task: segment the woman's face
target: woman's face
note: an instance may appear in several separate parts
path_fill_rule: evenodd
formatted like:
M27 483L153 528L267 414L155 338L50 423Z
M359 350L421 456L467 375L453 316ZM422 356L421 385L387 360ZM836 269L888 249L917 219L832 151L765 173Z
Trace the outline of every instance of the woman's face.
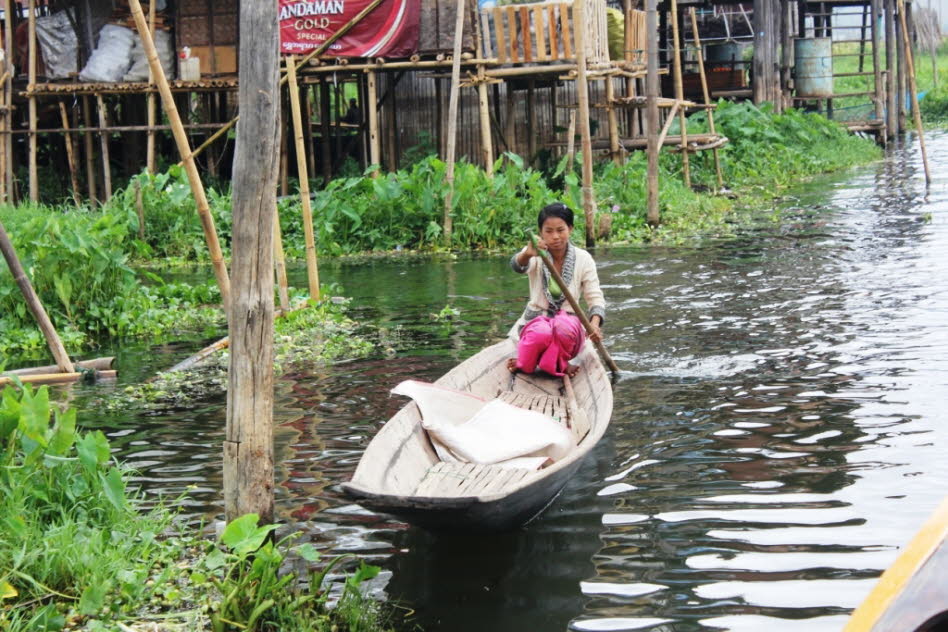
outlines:
M545 220L542 226L540 236L548 249L552 252L560 253L566 249L572 229L563 219L556 217L550 217Z

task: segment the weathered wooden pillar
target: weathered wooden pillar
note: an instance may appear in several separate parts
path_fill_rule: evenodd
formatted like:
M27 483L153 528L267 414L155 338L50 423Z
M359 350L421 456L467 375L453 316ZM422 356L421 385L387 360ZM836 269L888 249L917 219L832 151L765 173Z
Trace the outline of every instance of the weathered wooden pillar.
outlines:
M901 45L906 35L903 28L902 15L904 11L904 5L898 0L893 0L895 5L894 9L895 15L895 42L897 63L896 68L897 102L898 124L900 132L906 131L906 117L907 73L904 47Z
M230 358L226 429L224 445L224 492L227 521L248 513L257 513L263 523L272 522L274 502L273 429L273 246L277 152L279 146L280 114L278 15L270 2L245 2L240 4L240 32L254 34L241 40L239 48L239 81L238 102L241 115L236 144L233 185L233 293L229 309Z
M753 15L754 31L753 82L753 99L755 104L775 101L774 87L773 83L775 51L777 39L773 27L773 0L754 0L754 11Z
M577 115L582 147L582 196L585 221L585 247L595 247L596 233L596 212L593 185L593 173L589 102L589 88L587 74L587 37L586 0L574 0L573 17L575 40L577 70L576 85L578 101L578 110Z
M874 79L874 96L873 101L876 120L884 122L885 112L885 86L881 69L880 56L881 38L878 26L879 20L883 16L881 0L871 0L871 18L870 22L872 43L872 56ZM885 129L878 132L884 143L886 138Z
M332 178L332 139L333 137L331 115L331 89L327 78L324 74L319 85L320 95L320 116L321 138L321 156L323 180L323 186L326 186Z
M657 24L657 0L646 0L647 13L646 18L646 27L648 43L646 89L647 106L646 119L647 149L647 221L650 226L657 227L660 221L659 210L659 154L660 148L658 141L660 131L659 126L658 98L659 94Z
M494 159L489 111L489 106L487 90L487 83L483 65L478 65L478 86L477 84L482 159L488 177L493 177L493 165Z
M885 9L885 34L886 68L887 72L886 79L886 116L887 136L891 139L896 137L899 131L897 108L896 56L898 44L896 39L894 7L895 0L883 0Z

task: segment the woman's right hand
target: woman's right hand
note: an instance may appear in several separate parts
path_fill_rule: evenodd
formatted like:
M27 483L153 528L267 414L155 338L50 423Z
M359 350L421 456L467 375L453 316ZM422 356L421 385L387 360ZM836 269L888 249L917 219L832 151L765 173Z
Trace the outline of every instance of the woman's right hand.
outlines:
M529 257L533 257L539 255L538 249L546 249L545 242L538 236L533 236L533 238L526 244L526 248L524 250L524 254ZM536 244L536 247L534 247L534 240Z

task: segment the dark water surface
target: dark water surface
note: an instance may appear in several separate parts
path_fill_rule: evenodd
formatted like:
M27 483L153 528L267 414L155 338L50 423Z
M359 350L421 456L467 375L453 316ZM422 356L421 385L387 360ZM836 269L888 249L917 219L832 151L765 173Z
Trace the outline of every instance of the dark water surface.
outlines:
M320 273L354 299L355 315L368 324L390 356L301 371L278 382L277 397L278 513L326 551L357 553L385 568L375 588L415 611L413 619L425 630L467 631L626 630L837 630L948 489L944 410L948 395L948 176L948 134L933 134L928 141L937 179L926 199L915 151L895 152L884 162L810 186L783 210L790 219L702 249L656 248L599 250L596 255L608 300L607 342L622 370L611 428L577 476L544 515L522 531L491 537L434 535L361 509L341 497L337 484L349 478L367 441L400 403L386 391L405 378L432 379L502 335L522 307L527 283L509 271L505 258L420 263L324 264ZM104 428L125 459L138 468L150 494L190 491L194 513L214 516L220 509L223 397L185 411L107 415L87 411L84 422ZM182 346L119 357L125 381L133 381L189 352ZM430 319L447 304L461 311L459 322L441 324Z

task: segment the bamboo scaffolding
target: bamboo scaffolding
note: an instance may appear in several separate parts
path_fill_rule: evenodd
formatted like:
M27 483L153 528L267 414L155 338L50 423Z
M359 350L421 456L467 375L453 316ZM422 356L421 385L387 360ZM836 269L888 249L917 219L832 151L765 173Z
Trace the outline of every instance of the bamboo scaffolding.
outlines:
M0 250L16 283L24 297L27 306L33 315L45 339L60 372L65 373L74 373L75 369L56 330L25 272L17 256L11 240L1 221L0 223Z
M697 61L702 88L704 103L709 106L712 106L705 67L702 46L700 38L696 14L696 9L692 6L690 9L690 19L693 32L694 44L697 51ZM718 148L713 148L713 157L715 165L717 188L720 189L723 187L723 179ZM709 108L707 111L709 130L711 134L716 134L713 109Z
M190 145L170 89L159 60L154 42L149 31L139 0L129 0L130 7L145 50L151 71L160 92L165 112L171 124L174 137L180 154L185 157L183 161L201 221L211 260L224 305L225 313L229 311L230 297L230 282L204 188L190 149Z
M103 98L101 94L97 94L96 98L100 129L99 133L101 146L100 150L103 166L104 201L108 201L112 196L112 188L109 145L110 132L108 130L108 123L107 114Z
M902 40L912 101L912 110L918 138L924 169L926 185L931 185L931 178L924 137L924 131L919 108L913 53L911 47L910 36L906 21L906 8L904 0L898 0L898 10L901 26Z
M677 101L684 101L679 27L678 14L678 5L677 0L670 0L673 43L673 59L675 92ZM687 123L686 112L684 108L678 108L680 126L683 178L685 186L690 188L691 184L689 156L687 142Z
M88 96L84 96L82 102L83 119L86 130L84 134L85 164L89 199L92 204L97 203L97 192L96 173L94 167L94 143L90 128L92 127L90 105Z
M319 300L320 294L318 266L314 234L309 183L304 147L298 85L294 58L292 55L287 57L286 62L287 75L289 79L290 106L294 135L304 231L305 249L310 297L315 300Z
M480 130L482 157L488 177L493 177L493 163L494 161L487 87L483 66L478 66L478 73L479 82L477 87L478 93L478 101L480 125Z
M80 206L81 202L74 151L71 134L66 133L64 137L68 167L70 174L73 198L76 206ZM69 120L67 110L64 102L60 101L58 103L62 122L64 128L69 128Z
M613 162L617 165L621 165L623 161L622 158L621 146L619 142L618 121L614 103L615 93L613 79L609 78L606 82L606 97L610 147L610 152Z
M657 0L646 0L646 31L648 35L646 90L647 101L646 118L647 152L647 221L650 226L657 227L660 221L659 210L659 181L658 166L659 152L661 145L658 141L659 116L658 105L659 90L658 81L658 45L656 37L657 27Z
M368 121L368 132L370 164L376 166L380 165L381 159L381 154L378 117L377 75L374 70L366 71L367 94L368 94L366 106ZM372 177L378 177L379 173L377 168L372 171Z
M449 98L448 124L446 156L446 172L445 179L448 185L444 203L443 235L445 245L450 246L452 235L452 211L454 187L455 155L457 139L457 123L459 94L461 52L464 20L465 0L457 0L451 79Z
M587 76L587 48L586 44L587 28L585 18L586 0L575 0L573 7L573 20L575 27L575 36L577 68L576 86L578 99L578 118L582 149L582 196L585 221L585 243L587 247L595 246L596 231L595 214L595 202L593 188L592 152L589 116L589 96Z
M157 117L155 96L155 92L149 91L146 97L147 123L150 129L148 130L146 148L146 166L149 174L154 174L156 169L155 162L155 158L156 140L154 127L157 122ZM148 24L151 37L154 38L155 32L156 10L156 0L149 0L149 5ZM154 77L149 67L149 84L154 86Z

